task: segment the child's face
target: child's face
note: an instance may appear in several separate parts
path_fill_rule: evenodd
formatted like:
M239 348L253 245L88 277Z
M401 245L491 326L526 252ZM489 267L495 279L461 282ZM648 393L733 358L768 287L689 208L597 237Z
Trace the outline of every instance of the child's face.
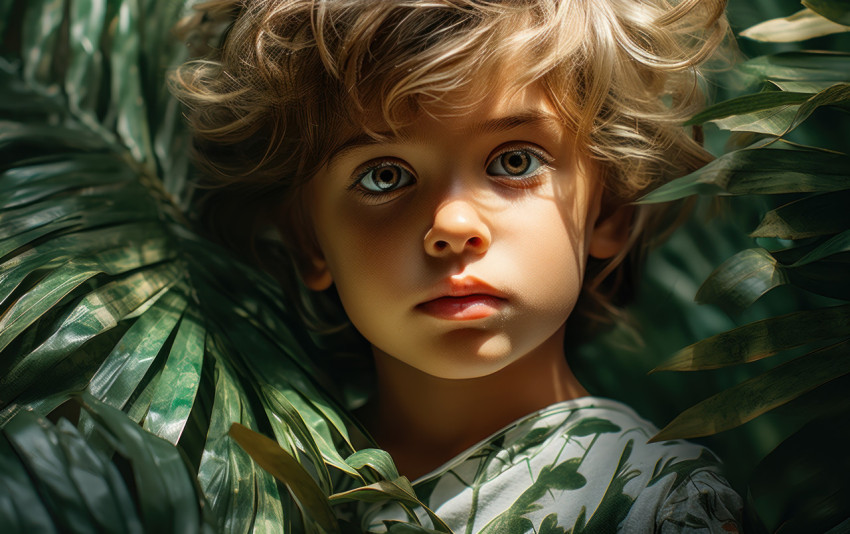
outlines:
M572 141L541 88L533 86L513 95L495 89L487 100L464 116L436 119L425 112L398 136L383 144L355 144L335 155L307 186L307 199L322 256L315 258L315 271L304 276L312 289L324 289L334 282L349 319L379 354L385 353L428 374L444 378L471 378L492 374L541 346L562 346L563 326L577 301L588 254L604 258L616 253L626 233L597 222L602 189L588 169L575 160Z

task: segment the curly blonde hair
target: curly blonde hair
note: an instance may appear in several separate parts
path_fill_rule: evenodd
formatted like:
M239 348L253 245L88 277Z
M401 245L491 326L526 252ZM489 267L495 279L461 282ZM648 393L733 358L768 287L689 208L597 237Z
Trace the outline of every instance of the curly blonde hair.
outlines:
M298 192L345 139L366 131L367 117L378 112L390 129L401 127L428 103L450 100L460 114L485 90L480 82L494 69L521 54L527 67L511 81L517 90L536 82L542 85L583 154L595 162L604 186L607 210L632 201L658 185L699 168L711 158L681 123L704 105L701 68L728 36L724 0L523 0L501 1L461 0L215 0L198 5L198 15L181 25L191 44L204 48L220 25L228 26L219 46L211 45L206 58L187 62L172 75L172 90L188 107L187 117L194 136L194 156L208 191L200 214L213 233L275 274L303 305L296 281L316 244ZM598 304L609 305L625 272L623 259L642 253L662 212L639 206L636 211L630 247L610 263L589 267L585 290ZM277 245L263 238L269 226L280 229ZM606 276L614 285L599 285ZM455 103L460 94L471 96Z

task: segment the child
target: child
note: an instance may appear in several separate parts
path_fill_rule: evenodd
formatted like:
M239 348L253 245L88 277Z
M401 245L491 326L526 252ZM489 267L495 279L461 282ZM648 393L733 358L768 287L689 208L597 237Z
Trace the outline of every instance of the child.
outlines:
M204 218L225 241L256 258L287 284L294 302L302 302L295 282L340 302L347 318L368 343L374 362L378 393L357 414L380 446L391 453L401 473L415 480L418 495L457 532L608 532L735 532L741 501L718 473L718 462L708 450L685 442L646 443L656 430L621 403L589 396L568 367L567 318L610 308L625 270L659 226L659 214L629 204L645 192L708 161L707 153L678 125L701 104L697 68L725 38L724 2L701 0L552 0L484 2L470 0L318 1L244 0L208 2L206 18L236 17L214 59L187 64L175 76L175 89L190 109L197 162L215 188L205 201ZM382 530L384 520L405 518L400 509L379 506L363 511L363 529ZM300 304L308 324L321 324L318 300ZM283 254L261 239L269 227L279 231Z

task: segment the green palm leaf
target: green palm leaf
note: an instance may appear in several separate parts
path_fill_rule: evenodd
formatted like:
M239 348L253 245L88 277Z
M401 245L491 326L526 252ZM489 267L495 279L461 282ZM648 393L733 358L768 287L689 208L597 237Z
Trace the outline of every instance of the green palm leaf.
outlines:
M782 285L784 294L812 292L827 298L808 297L809 307L788 314L765 318L713 336L683 349L655 370L690 371L719 368L771 357L780 363L716 394L681 413L652 439L688 438L726 431L773 410L811 422L796 434L773 442L774 451L751 469L749 484L759 514L769 528L785 532L823 532L850 518L845 492L830 482L850 477L850 466L825 454L823 444L841 438L824 421L847 420L850 406L834 397L850 370L850 321L847 316L850 287L847 277L848 243L847 192L850 180L846 141L827 147L784 148L779 141L793 133L799 143L822 139L808 121L822 121L814 111L821 106L833 106L837 118L850 107L847 86L850 58L846 52L806 52L779 53L749 60L739 67L749 85L768 83L781 89L741 96L716 105L692 119L694 124L710 121L720 127L752 133L757 141L747 148L732 151L701 170L654 191L644 201L653 202L693 195L771 195L761 221L751 235L761 247L743 249L714 270L696 294L696 299L736 312L752 307ZM843 2L803 2L812 9L804 16L762 26L758 31L774 32L774 25L797 24L802 35L816 26L837 31L850 31L834 24L850 17L850 8Z
M232 422L272 432L295 462L318 477L323 497L352 485L337 475L344 472L355 485L361 476L342 459L354 451L348 431L355 427L312 363L311 343L273 282L192 233L180 210L188 201L186 134L182 130L179 105L165 92L164 68L185 59L185 47L169 38L168 30L192 2L117 0L53 1L0 3L5 32L20 24L20 36L5 37L0 74L0 314L0 423L7 430L37 428L28 411L44 416L81 391L122 412L127 424L161 437L186 451L220 531L299 531L304 520L284 489L227 435ZM79 519L72 510L89 495L76 495L41 510L61 529L77 522L125 531L164 529L163 521L185 522L178 509L192 512L175 493L181 485L141 474L138 479L145 496L139 517ZM134 439L130 434L104 436L100 415L83 411L75 440L106 452ZM141 473L165 467L144 448L128 448ZM23 497L0 509L3 520L18 516L23 504L46 494L21 491ZM15 461L4 462L1 482L11 488L23 479ZM111 483L112 470L100 464L101 488ZM172 445L157 445L163 454L177 454ZM16 519L19 525L40 524L37 519ZM42 431L33 443L53 439ZM119 511L123 501L101 507ZM48 475L39 470L34 483Z

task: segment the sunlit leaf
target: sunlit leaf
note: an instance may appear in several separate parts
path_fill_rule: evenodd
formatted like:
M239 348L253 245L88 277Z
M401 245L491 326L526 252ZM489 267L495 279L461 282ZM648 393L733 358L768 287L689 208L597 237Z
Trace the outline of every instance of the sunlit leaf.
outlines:
M373 503L384 502L390 500L412 507L421 507L429 516L438 532L451 533L451 529L432 511L419 500L408 480L402 476L392 481L383 480L364 486L330 496L330 501L343 501L352 500Z
M277 443L239 424L233 424L229 433L238 444L264 469L273 475L284 484L299 504L305 514L317 521L327 533L338 532L339 528L334 514L329 505L326 495L320 488L300 463L280 448Z
M91 338L117 325L120 320L143 305L174 280L174 267L169 264L148 271L136 273L110 283L90 293L80 301L73 311L48 339L0 379L0 404L4 405L25 389L27 384L40 378L44 372Z
M781 107L801 104L811 98L812 94L808 93L796 93L781 91L768 91L755 94L746 95L728 100L714 105L692 117L686 124L701 124L706 122L737 115Z
M810 353L778 366L744 382L717 394L684 411L653 437L651 441L661 441L680 438L687 439L713 434L736 427L786 403L827 382L850 372L850 360L847 356L850 345L850 341L845 341L826 348Z
M210 332L207 338L207 348L215 359L215 397L205 447L198 474L198 480L209 502L222 521L220 528L229 533L245 532L255 521L258 525L284 524L279 493L271 475L259 468L244 450L227 434L233 422L239 422L244 425L256 426L256 419L249 405L246 393L235 378L232 370L226 362L224 350L220 342L215 341Z
M832 34L850 31L847 26L834 22L809 9L804 9L792 15L763 22L740 32L740 36L764 42L792 42L805 40Z
M847 178L846 169L850 168L850 156L814 151L783 149L742 149L723 155L697 171L662 186L640 199L641 203L667 202L696 194L723 195L768 194L832 191L850 189L850 182Z
M310 430L305 423L298 410L287 400L287 396L275 389L263 386L263 394L268 403L270 411L282 417L285 423L284 428L278 429L293 435L299 444L301 449L307 451L309 458L321 459L322 455ZM319 486L325 494L331 492L331 479L324 462L318 462L312 466L317 473ZM281 436L277 436L279 441L284 441Z
M144 428L170 442L176 444L181 436L191 411L200 382L206 332L196 312L190 308L182 317L166 363L153 394L153 401L144 423Z
M87 389L90 394L103 402L119 409L123 407L159 354L166 341L171 335L187 304L186 300L174 291L168 291L138 318L107 357Z
M763 80L795 81L803 83L822 82L850 82L850 53L833 51L792 51L757 57L744 62L736 68L740 71Z
M749 236L754 237L770 237L795 240L823 235L839 233L850 226L850 212L847 208L850 204L850 191L833 192L835 193L815 195L792 202L770 211L766 214L759 225Z
M95 265L115 274L149 263L160 261L169 257L170 253L167 249L165 240L158 236L159 225L137 224L128 227L114 226L55 238L10 258L0 265L0 303L4 303L23 280L36 271L51 272L62 268L68 275L80 272ZM55 291L56 287L66 285L57 281L54 288L43 279L36 286L44 286L37 291L44 295Z
M397 480L400 476L390 454L383 450L370 448L357 451L351 455L345 460L350 466L359 471L367 467L381 478L373 478L373 482L381 479L388 480Z
M772 79L768 82L783 91L801 93L808 93L812 94L820 92L832 86L843 83L839 80L811 81L796 81L776 80Z
M97 110L104 67L102 54L99 49L105 26L107 5L107 0L90 0L86 2L71 2L69 9L69 29L70 35L68 61L64 84L69 109L89 125L97 125Z
M151 162L153 158L148 124L145 114L141 86L142 82L139 67L139 33L134 26L139 19L137 2L124 0L120 4L116 25L114 29L113 48L111 52L112 88L114 111L116 115L116 129L124 144L136 160Z
M801 311L759 321L719 334L698 342L683 349L652 371L690 371L716 368L750 362L773 355L781 351L815 341L847 335L850 328L850 305L829 308Z
M816 109L823 106L838 106L846 108L850 94L850 88L847 84L843 83L830 86L811 97L801 104L797 105L781 105L773 108L727 116L723 118L713 119L709 121L722 129L734 131L742 131L767 134L777 136L782 136L793 130L809 118Z
M788 126L787 131L793 130L803 122L817 109L822 106L839 105L848 110L848 102L850 102L850 84L842 83L830 87L815 95L801 105L792 123Z

